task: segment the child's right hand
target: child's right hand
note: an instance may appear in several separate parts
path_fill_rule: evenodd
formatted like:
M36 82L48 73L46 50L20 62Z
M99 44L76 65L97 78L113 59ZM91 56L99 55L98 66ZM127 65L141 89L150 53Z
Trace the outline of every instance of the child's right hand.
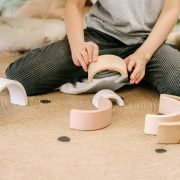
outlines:
M83 70L87 72L88 71L88 67L90 63L95 62L97 62L98 58L99 50L98 45L92 42L85 42L80 46L73 52L72 53L72 57L73 61L76 66L82 66Z

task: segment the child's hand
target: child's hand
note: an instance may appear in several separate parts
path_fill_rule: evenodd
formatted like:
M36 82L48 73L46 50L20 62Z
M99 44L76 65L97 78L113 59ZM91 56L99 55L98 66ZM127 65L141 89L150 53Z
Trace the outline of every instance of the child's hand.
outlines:
M96 62L98 59L99 49L98 47L95 43L91 42L84 42L77 50L72 53L72 57L73 61L76 66L82 66L82 67L86 72L88 71L88 67L91 62Z
M126 62L128 71L131 72L132 72L130 76L130 83L133 84L137 84L142 80L145 75L145 71L146 65L147 64L149 60L144 55L137 52L135 52L135 53L131 55L126 58L125 59L124 61Z

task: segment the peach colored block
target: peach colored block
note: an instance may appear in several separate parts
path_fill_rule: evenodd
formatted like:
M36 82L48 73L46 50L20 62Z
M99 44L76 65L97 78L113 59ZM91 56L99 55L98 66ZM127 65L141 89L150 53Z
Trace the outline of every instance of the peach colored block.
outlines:
M120 57L113 55L102 55L98 57L98 61L96 63L92 63L89 65L88 72L88 82L92 82L92 81L94 77L97 73L102 71L105 70L111 70L119 72L122 76L127 77L128 77L127 68L126 69L126 64Z
M158 133L158 127L160 122L180 122L180 97L174 96L169 95L161 94L160 98L159 111L160 114L164 114L162 115L156 115L150 114L146 115L145 120L145 126L144 133L148 134L157 135Z
M161 122L159 123L157 139L157 143L170 144L176 144L180 143L180 119L179 122Z
M83 110L75 109L71 110L70 115L70 128L78 130L95 130L104 128L110 124L112 120L112 104L110 100L106 98L100 97L99 100L98 110Z

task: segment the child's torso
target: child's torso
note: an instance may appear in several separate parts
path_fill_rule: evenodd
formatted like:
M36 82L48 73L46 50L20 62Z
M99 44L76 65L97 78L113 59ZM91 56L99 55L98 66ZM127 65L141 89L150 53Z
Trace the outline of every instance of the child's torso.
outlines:
M90 13L87 17L87 22L88 26L102 31L119 39L123 41L127 44L131 44L138 43L138 41L141 41L135 36L144 36L148 34L150 32L154 25L161 11L164 1L165 0L98 0L96 4L92 7L92 9ZM129 43L127 38L131 39L132 37L132 40L129 40ZM134 42L133 43L133 38L134 38Z

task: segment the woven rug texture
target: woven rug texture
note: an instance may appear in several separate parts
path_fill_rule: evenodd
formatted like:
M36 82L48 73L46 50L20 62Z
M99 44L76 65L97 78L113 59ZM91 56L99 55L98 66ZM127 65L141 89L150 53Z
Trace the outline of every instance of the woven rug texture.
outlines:
M113 120L111 125L101 130L93 131L80 131L69 129L69 120L70 110L74 108L87 109L94 109L91 103L93 94L75 95L69 95L58 92L54 92L40 96L28 97L29 105L26 107L10 104L10 97L7 89L0 93L0 180L133 180L180 180L180 145L161 145L156 143L156 136L146 135L143 132L145 115L150 113L157 114L158 112L159 94L150 86L144 83L134 87L124 87L116 92L124 98L125 104L124 108L113 104ZM13 61L18 56L0 55L0 77L5 77L5 70L9 63ZM62 136L67 136L71 140L68 142L62 142L57 139ZM165 149L166 153L157 153L156 149ZM43 104L40 100L48 100L52 102Z

